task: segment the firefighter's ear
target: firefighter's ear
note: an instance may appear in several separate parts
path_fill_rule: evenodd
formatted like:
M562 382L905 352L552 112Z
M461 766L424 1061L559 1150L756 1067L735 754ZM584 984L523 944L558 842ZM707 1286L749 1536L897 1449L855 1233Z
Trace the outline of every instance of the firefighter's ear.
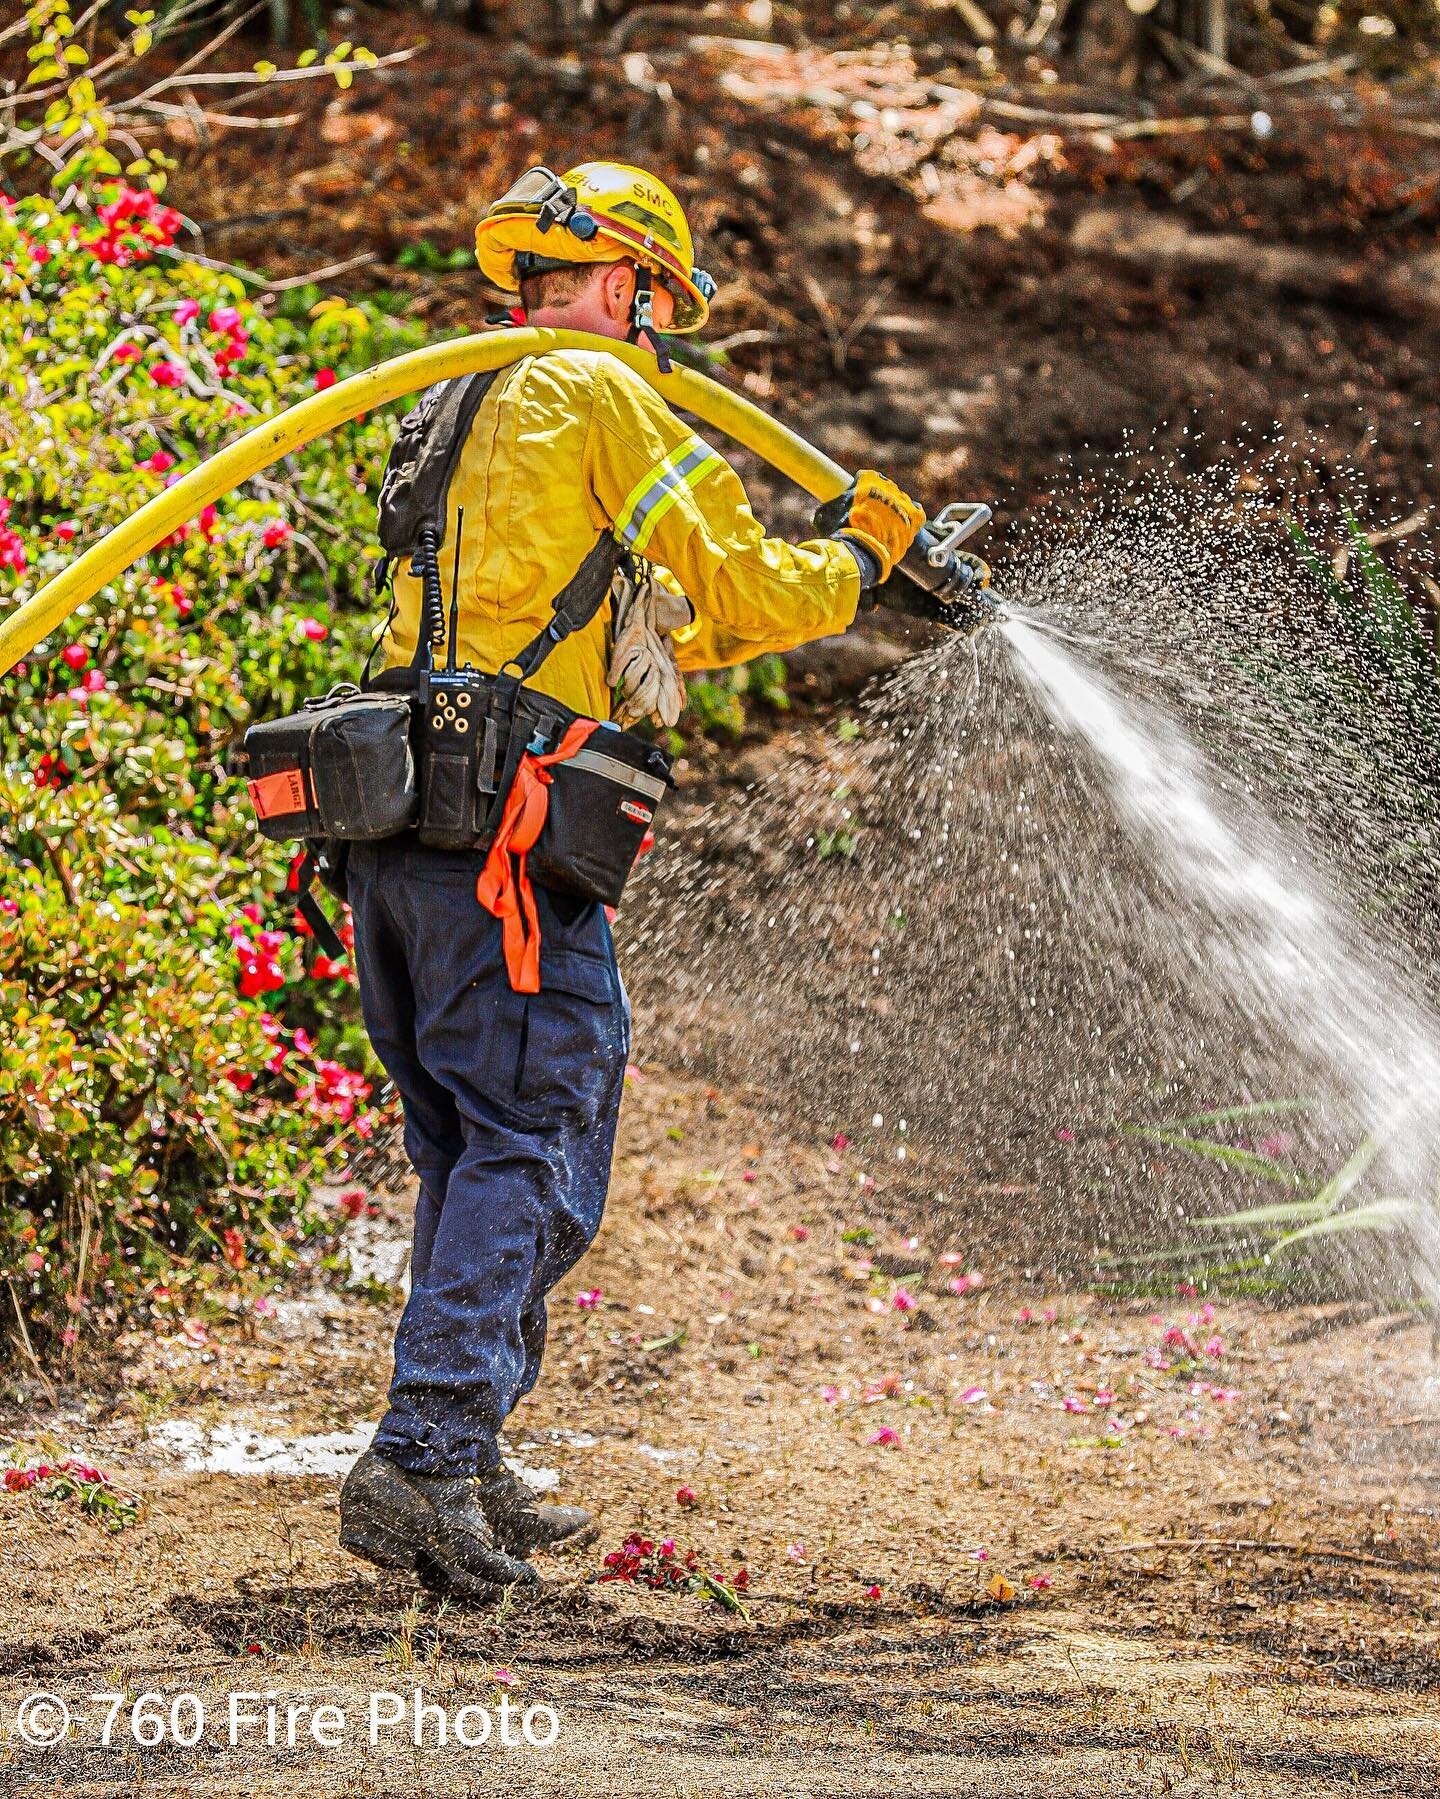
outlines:
M607 267L601 286L601 295L606 314L614 323L628 325L635 288L635 272L633 266L627 262L619 261Z

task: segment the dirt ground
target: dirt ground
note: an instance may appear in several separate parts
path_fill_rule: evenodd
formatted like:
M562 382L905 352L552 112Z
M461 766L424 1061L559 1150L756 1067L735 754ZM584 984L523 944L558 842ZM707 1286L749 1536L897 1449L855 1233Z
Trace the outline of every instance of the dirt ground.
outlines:
M38 1451L74 1448L143 1498L141 1522L116 1536L65 1506L7 1494L0 1582L0 1718L34 1690L66 1697L77 1723L64 1748L0 1747L7 1794L580 1793L587 1794L1097 1793L1414 1794L1429 1791L1440 1719L1440 1532L1436 1523L1440 1389L1427 1326L1371 1307L1276 1309L1048 1291L1006 1261L1004 1241L947 1241L850 1145L778 1135L735 1103L650 1067L631 1074L610 1210L598 1246L555 1299L546 1377L516 1416L510 1447L522 1465L597 1512L595 1540L543 1560L544 1589L496 1609L445 1605L347 1558L335 1545L338 1474L186 1472L181 1451L228 1425L295 1442L379 1417L399 1292L376 1276L405 1230L403 1198L356 1228L363 1292L326 1286L195 1341L173 1324L126 1340L120 1384L0 1418ZM552 1748L414 1748L408 1723L367 1743L367 1695L420 1688L431 1703L554 1707L562 1726ZM593 1578L634 1529L675 1540L727 1584L747 1568L742 1614L703 1596ZM207 1708L206 1736L194 1748L100 1746L98 1692L194 1692ZM228 1694L343 1707L348 1731L338 1747L266 1745L261 1724L225 1744Z

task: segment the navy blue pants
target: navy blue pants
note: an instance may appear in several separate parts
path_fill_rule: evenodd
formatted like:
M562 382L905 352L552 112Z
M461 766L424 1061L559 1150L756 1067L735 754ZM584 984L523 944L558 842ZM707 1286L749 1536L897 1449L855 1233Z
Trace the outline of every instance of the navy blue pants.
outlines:
M477 857L424 849L402 841L352 846L347 873L364 1020L372 1045L403 1100L406 1151L419 1178L410 1296L396 1333L394 1378L374 1447L403 1467L421 1473L475 1473L497 1465L501 1424L538 1378L546 1328L546 1294L581 1257L598 1230L606 1197L629 1042L629 1011L603 909L537 894L542 932L541 993L527 997L511 990L497 921L475 899Z

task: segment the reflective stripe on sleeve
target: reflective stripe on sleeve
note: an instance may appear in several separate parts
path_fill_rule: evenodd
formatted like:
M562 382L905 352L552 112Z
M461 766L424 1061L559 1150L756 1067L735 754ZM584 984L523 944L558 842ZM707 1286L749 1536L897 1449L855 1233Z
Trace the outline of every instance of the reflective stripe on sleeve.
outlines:
M632 490L615 522L614 531L621 543L636 553L643 551L659 521L679 497L715 468L723 465L723 458L699 437L691 434L659 464L647 472Z

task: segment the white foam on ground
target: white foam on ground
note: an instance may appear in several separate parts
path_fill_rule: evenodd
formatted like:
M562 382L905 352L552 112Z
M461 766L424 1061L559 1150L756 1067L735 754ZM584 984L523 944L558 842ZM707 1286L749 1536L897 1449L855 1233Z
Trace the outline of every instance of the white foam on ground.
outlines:
M191 1421L175 1419L150 1427L149 1439L178 1458L185 1472L239 1475L319 1476L342 1477L373 1439L375 1425L368 1423L352 1430L283 1437L232 1424L221 1424L207 1429ZM554 1491L560 1484L559 1469L528 1467L508 1457L505 1464L535 1492Z

